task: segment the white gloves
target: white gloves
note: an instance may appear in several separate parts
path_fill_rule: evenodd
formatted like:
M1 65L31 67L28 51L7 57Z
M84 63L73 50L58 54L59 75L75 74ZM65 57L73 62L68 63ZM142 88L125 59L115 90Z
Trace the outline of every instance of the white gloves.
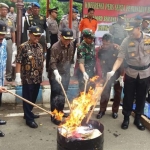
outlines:
M70 70L70 76L73 76L74 74L74 65L71 65Z
M85 71L83 74L83 79L86 81L88 81L89 77L87 73Z
M51 45L50 43L47 43L47 49L49 49Z
M55 71L54 69L55 80L59 83L61 83L62 78L61 77L57 69Z
M123 76L121 76L115 81L119 81L121 87L125 87L124 86Z
M112 70L112 71L107 73L107 80L111 80L110 79L115 73L116 72Z
M21 85L21 80L20 73L16 73L16 76L15 81L16 85Z
M13 52L16 52L17 55L17 47L15 42L14 44L13 42L12 47Z

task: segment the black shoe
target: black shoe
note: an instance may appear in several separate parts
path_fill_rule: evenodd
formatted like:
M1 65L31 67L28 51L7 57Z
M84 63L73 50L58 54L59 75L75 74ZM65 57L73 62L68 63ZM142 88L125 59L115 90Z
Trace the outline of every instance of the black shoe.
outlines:
M127 116L125 116L123 122L121 126L122 129L127 129L129 125L129 117Z
M12 78L7 78L5 79L9 82L12 82Z
M4 137L5 135L1 130L0 133L0 137Z
M135 124L138 129L143 131L144 129L145 131L145 128L141 122L140 119L135 119L134 122L134 126Z
M99 111L99 112L96 117L98 119L102 118L105 114L105 112Z
M61 121L58 120L53 117L51 117L51 122L52 122L56 125L60 125Z
M34 115L33 118L36 119L40 117L39 115ZM26 119L25 115L23 118Z
M118 114L113 112L112 115L112 116L114 119L118 118Z
M69 115L68 113L64 113L63 117L67 118Z
M34 121L30 122L26 121L26 123L29 127L33 128L37 128L38 126L36 122Z
M6 121L0 120L0 125L5 125L6 123Z

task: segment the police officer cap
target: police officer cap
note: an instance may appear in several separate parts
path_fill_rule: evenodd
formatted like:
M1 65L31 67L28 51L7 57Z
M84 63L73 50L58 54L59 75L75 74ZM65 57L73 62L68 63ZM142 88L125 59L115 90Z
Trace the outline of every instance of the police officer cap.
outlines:
M33 2L32 4L32 8L33 6L36 7L40 8L40 4L36 2Z
M32 26L29 28L29 32L33 34L34 35L41 35L42 33L41 28L40 28L37 26Z
M126 32L127 31L131 31L135 28L136 28L140 27L140 23L138 22L131 22L127 23L127 25L125 27Z
M72 12L74 13L78 13L78 10L74 8L72 8Z
M139 16L135 16L135 20L142 20L142 17L138 15Z
M61 31L61 35L62 35L64 39L73 39L73 31L69 28L63 28Z
M88 28L87 28L83 30L82 33L82 34L84 37L95 38L95 36L92 30Z
M58 7L54 7L56 8L51 8L50 7L49 12L56 11L57 13Z
M4 21L0 20L0 34L6 34L7 27Z
M33 7L31 6L30 4L27 8L29 9Z
M4 3L0 3L0 8L4 7L9 8L9 6L8 5Z
M143 21L148 22L146 23L150 24L150 18L143 18Z
M122 15L118 15L118 18L125 19L126 14L125 16L125 14L120 14Z

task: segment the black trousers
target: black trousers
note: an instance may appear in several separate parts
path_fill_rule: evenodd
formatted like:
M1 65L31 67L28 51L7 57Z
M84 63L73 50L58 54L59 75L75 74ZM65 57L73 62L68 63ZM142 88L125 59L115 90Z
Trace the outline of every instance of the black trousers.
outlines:
M47 48L46 61L46 70L48 70L49 66L50 57L50 53L52 45L58 41L58 35L56 34L51 34L50 38L51 40L51 46L48 50Z
M39 92L40 86L40 84L23 84L22 87L22 94L23 98L27 99L28 100L33 103L35 103ZM33 107L33 106L23 101L23 105L24 115L26 119L26 121L31 122L29 121L34 121L34 117L33 117L34 115L32 111Z
M0 93L0 107L2 103L2 93Z
M55 109L59 111L63 111L65 103L65 97L61 87L59 83L54 79L50 79L49 81L51 85L51 92L50 101L51 111L54 111ZM70 74L68 73L69 74L65 74L61 75L62 79L62 84L66 92L68 89L68 88L70 80Z
M135 94L136 92L136 104L135 113L138 115L142 115L143 113L145 104L146 96L148 89L150 77L142 79L140 79L139 74L136 79L128 76L129 75L125 75L124 86L124 93L123 106L123 110L122 112L124 116L130 116L131 112L132 112L132 108Z

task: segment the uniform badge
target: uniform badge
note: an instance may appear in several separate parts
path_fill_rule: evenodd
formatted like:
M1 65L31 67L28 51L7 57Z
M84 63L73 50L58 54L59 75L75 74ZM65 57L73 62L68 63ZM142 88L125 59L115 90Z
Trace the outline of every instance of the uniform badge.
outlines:
M105 64L105 61L102 62Z
M8 21L8 26L12 26L12 22L10 21Z
M68 32L67 31L67 35L70 35L72 33Z
M43 20L43 18L44 17L40 16L40 20Z
M38 28L35 29L38 31L40 31L40 29Z
M135 43L134 42L130 42L129 45L130 47L134 47L135 45Z
M116 56L116 54L113 54L113 56Z

